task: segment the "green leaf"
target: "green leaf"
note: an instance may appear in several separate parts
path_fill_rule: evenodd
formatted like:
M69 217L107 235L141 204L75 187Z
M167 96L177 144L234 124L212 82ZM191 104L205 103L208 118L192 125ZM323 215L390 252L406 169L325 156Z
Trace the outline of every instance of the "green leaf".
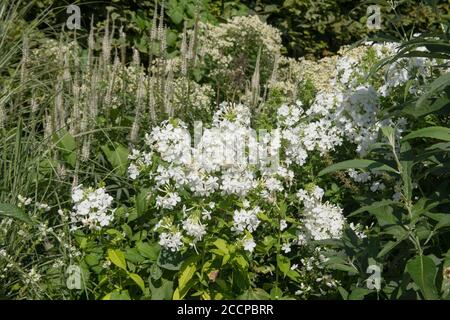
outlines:
M383 206L375 208L368 210L368 211L376 217L379 225L382 227L397 225L400 225L400 222L396 215L393 214L393 208L389 206Z
M370 212L371 210L387 206L394 204L398 204L399 203L392 200L382 200L373 203L370 205L364 206L352 212L348 217L351 217L363 212L367 211Z
M326 262L326 266L331 269L345 271L353 274L357 274L358 270L352 265L347 262L343 257L339 256L332 256L334 257L329 257L327 261Z
M127 167L128 159L128 149L118 143L114 143L113 150L107 145L100 146L107 160L119 175L124 175L126 171Z
M148 204L147 197L149 193L149 190L145 189L141 191L135 196L135 199L137 215L140 216L144 214L148 207Z
M181 273L178 280L178 288L182 291L184 290L188 283L192 278L194 275L196 270L196 266L195 262L188 262L190 263L184 265L181 269L180 271Z
M428 114L436 112L446 107L450 106L450 98L444 96L438 98L431 103L425 103L425 102L420 105L409 105L403 109L403 112L407 114L411 115L417 118L424 116Z
M278 267L283 273L285 276L290 270L290 268L291 264L289 258L286 257L280 254L278 254L277 257L277 263Z
M29 224L34 224L30 217L23 209L19 208L16 206L9 204L0 203L0 216L16 219Z
M352 159L354 160L349 160L337 163L330 166L326 168L319 172L319 176L320 176L337 171L345 170L353 168L364 169L374 170L378 171L397 172L396 170L389 166L385 164L376 161L364 159Z
M152 261L156 261L160 252L161 248L159 244L155 243L151 244L146 242L136 242L136 247L139 252L142 256L151 260Z
M131 300L128 290L122 290L124 291L118 290L114 290L103 297L102 300Z
M434 262L430 257L421 255L413 258L407 262L406 269L410 275L414 282L420 289L425 299L438 299L438 293L435 284L435 280L437 273L437 268Z
M395 241L388 241L384 246L382 250L378 253L377 258L380 258L384 256L392 250L404 240L407 238L407 233L406 235L402 237Z
M282 290L278 287L273 287L270 292L270 295L271 299L276 300L282 299L283 295L283 294Z
M340 293L343 300L348 300L349 295L348 291L343 288L344 287L339 286L338 289L339 293Z
M407 142L403 142L401 146L401 153L402 159L400 163L401 163L401 175L403 182L403 193L405 197L408 202L411 200L412 194L412 181L411 177L412 175L412 171L413 161L409 160L412 156L411 151L411 147L409 143ZM409 159L407 160L404 158Z
M184 297L188 292L191 286L188 285L192 279L195 273L197 268L196 263L199 257L193 256L185 262L182 266L180 270L180 275L178 279L178 286L174 293L173 298L175 300L180 300L184 298Z
M131 262L134 263L141 263L145 261L145 258L138 252L137 248L130 248L125 251L125 256L126 260Z
M443 90L448 86L450 85L450 73L446 73L442 75L441 75L430 84L427 91L423 94L421 96L418 100L416 104L419 107L424 104L426 100L430 98L437 93Z
M169 9L168 14L174 24L180 24L183 20L184 15L183 8L178 6L177 6Z
M349 300L363 300L365 296L371 293L372 291L368 289L364 288L355 288L350 294L348 297Z
M157 280L161 278L162 274L162 270L155 264L153 264L150 268L149 270L150 276L152 279Z
M244 292L244 293L237 297L237 300L268 300L271 298L270 297L269 293L268 293L262 289L258 288L254 288L256 289L250 289Z
M142 278L137 274L133 273L129 273L129 277L140 287L143 292L145 292L145 284Z
M54 136L54 140L56 140L56 143L61 152L64 156L64 159L73 167L75 167L76 161L76 152L75 154L76 146L76 142L74 138L67 130L63 129L61 132Z
M248 266L249 266L248 262L245 258L245 257L241 255L237 255L235 258L235 260L239 267L243 270L247 270Z
M394 145L395 143L395 132L393 128L389 126L385 126L381 128L383 134L388 140L391 145Z
M126 271L127 271L125 256L123 252L117 249L116 250L110 249L108 249L108 257L113 264Z
M218 253L219 253L223 256L229 254L228 245L227 247L227 243L224 239L220 239L220 238L213 242L213 244L219 249Z
M153 283L150 280L151 299L154 300L169 300L172 298L173 286L173 282L165 279L161 279L161 284L159 287L155 287Z
M164 269L175 271L179 270L182 265L183 261L183 256L178 252L175 253L167 250L160 250L157 261L158 266Z
M433 126L435 127L429 127L420 129L413 132L407 135L403 138L403 141L416 138L431 138L445 141L450 142L450 128L448 128L437 126Z

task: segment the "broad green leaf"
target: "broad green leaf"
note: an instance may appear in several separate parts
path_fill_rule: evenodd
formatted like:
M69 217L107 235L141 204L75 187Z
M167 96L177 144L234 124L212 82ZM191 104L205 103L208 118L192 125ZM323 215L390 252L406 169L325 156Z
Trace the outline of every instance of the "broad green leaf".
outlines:
M429 256L419 255L409 260L406 266L406 270L410 275L414 282L420 289L425 299L438 299L438 294L437 289L435 285L435 281L437 273L437 268L434 262Z
M213 242L213 243L219 250L219 251L223 256L229 254L228 245L227 247L227 243L224 239L220 239L220 238Z
M181 289L179 290L183 290L187 284L192 278L195 273L196 269L196 265L194 262L190 262L190 263L183 266L181 270L181 274L178 280L178 287Z
M244 293L237 297L237 300L268 300L271 298L270 297L269 293L268 293L262 289L258 288L254 288L256 289L250 289L244 292Z
M413 132L407 135L403 138L403 141L416 138L431 138L450 142L450 128L448 128L437 126L433 126L435 127L429 127L420 129Z
M372 293L372 291L368 289L364 288L356 288L349 294L348 299L351 300L363 300L365 296L371 293Z
M149 272L152 279L157 280L161 278L162 274L162 270L155 264L153 264L150 268Z
M126 171L127 167L128 159L128 149L118 143L115 143L112 149L107 145L105 145L101 146L101 148L104 153L106 157L106 158L111 165L117 172L120 175L124 175Z
M183 256L178 252L175 253L170 251L164 250L160 250L157 261L157 265L160 267L164 269L175 271L180 270L181 266L184 261Z
M183 299L189 290L188 282L189 283L190 282L194 275L196 271L196 263L197 257L193 257L195 258L190 259L183 264L180 271L180 275L178 279L178 286L175 291L174 294L173 298L174 300L178 300Z
M389 166L385 164L376 161L364 159L355 159L353 160L349 160L337 163L330 166L326 168L319 172L319 176L320 176L337 171L345 170L353 168L362 169L374 170L378 171L397 172L396 170Z
M103 297L102 300L131 300L128 290L114 290Z
M136 242L136 247L139 252L142 256L151 260L152 261L156 261L160 252L161 248L159 244L155 243L151 244L146 242Z
M367 211L371 211L371 210L387 206L395 204L399 204L398 202L391 200L383 200L372 203L371 205L364 206L352 212L349 216L350 217L354 216L360 213Z
M134 263L141 263L145 261L145 258L138 252L137 248L130 248L125 251L125 256L126 260L131 262Z
M135 196L136 209L138 216L140 216L144 214L148 207L148 204L147 197L149 193L149 190L145 189L141 191Z
M347 293L349 292L342 287L340 285L338 288L339 293L340 293L343 300L348 300L349 293Z
M161 284L159 287L155 287L153 283L150 280L149 286L150 284L151 296L151 300L169 300L172 298L173 290L173 282L165 279L161 279Z
M283 294L282 290L278 287L273 287L270 292L270 295L271 299L276 300L282 299L283 298Z
M389 126L386 126L381 128L383 134L388 140L391 145L395 145L395 132L393 128Z
M289 272L291 264L289 258L286 257L280 254L278 254L277 257L277 263L278 267L283 273L285 275Z
M378 253L377 258L380 258L386 255L387 254L397 246L404 240L407 238L407 234L403 237L402 237L395 241L388 241L384 246L382 250Z
M235 258L235 260L240 268L243 270L245 270L247 269L249 265L247 260L241 255L237 255Z
M74 138L68 131L64 129L59 134L55 134L54 139L55 140L58 147L64 156L64 159L73 167L75 167L76 161L76 152L75 154L76 146L76 142Z
M416 104L418 106L420 106L425 103L425 101L446 88L446 87L450 85L450 73L445 73L434 80L429 86L427 91L423 94L421 96L418 100Z
M133 273L129 273L129 277L140 287L143 292L145 292L145 284L142 278L137 274Z
M67 130L63 129L62 129L57 136L54 137L58 146L58 147L62 149L62 151L70 152L75 150L76 148L76 142L74 138Z
M19 208L16 206L9 204L0 203L0 217L2 216L15 219L29 224L33 224L33 222L30 217L23 209Z
M327 261L325 263L328 268L336 270L339 270L356 274L358 273L358 270L352 265L348 263L344 257L340 256L330 256L332 257L328 257Z
M403 109L403 112L410 115L414 116L416 118L422 117L428 114L436 112L446 107L450 107L450 98L444 96L438 98L431 103L428 103L428 100L419 105L409 105Z
M120 268L126 271L127 271L125 256L123 252L117 249L116 250L110 249L108 249L108 256L111 262Z

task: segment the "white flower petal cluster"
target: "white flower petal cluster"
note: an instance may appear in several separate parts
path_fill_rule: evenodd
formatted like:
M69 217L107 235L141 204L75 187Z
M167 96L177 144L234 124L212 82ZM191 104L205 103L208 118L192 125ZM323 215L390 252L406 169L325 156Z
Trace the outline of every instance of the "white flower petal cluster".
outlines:
M281 135L286 144L285 155L287 164L295 163L301 166L305 164L308 157L308 152L318 151L322 155L333 150L342 144L342 134L340 129L335 126L331 120L326 117L315 119L318 115L328 115L328 107L321 106L317 103L313 104L312 109L308 109L305 113L299 101L298 103L288 106L283 104L278 110L278 124L281 129ZM322 102L329 102L324 100L322 95Z
M104 188L95 189L91 187L85 189L81 184L72 190L72 200L74 204L72 211L70 214L71 221L73 224L72 230L82 227L87 227L93 230L99 230L103 227L108 226L114 218L114 213L115 209L111 209L113 198L108 194L106 192Z
M179 120L172 123L166 119L160 126L153 128L151 134L147 134L145 138L148 145L152 146L153 150L159 154L164 161L177 164L188 164L191 160L191 155L190 151L191 145L191 138L186 126L183 122Z
M162 232L160 235L159 240L159 244L163 247L173 252L179 251L183 244L182 238L182 234L179 232L169 233L171 232Z
M277 112L278 120L278 125L284 127L292 127L296 125L300 120L300 118L304 112L301 101L298 101L294 104L290 105L284 104L278 108Z
M271 162L266 159L279 154L280 140L269 137L262 142L258 142L250 127L250 111L245 105L223 103L218 111L214 114L212 127L204 130L196 145L192 147L186 125L180 121L175 125L171 121L166 121L146 135L146 144L150 147L151 151L147 153L134 150L130 158L133 160L128 169L131 179L138 177L141 171L150 166L153 155L159 156L164 162L158 165L156 172L152 176L155 182L155 189L167 184L176 188L186 187L197 196L208 196L218 191L228 195L245 196L258 185L256 178L256 169L251 165L270 166ZM162 207L165 197L159 197L158 206ZM259 156L266 150L267 158ZM281 190L281 186L272 184L276 189ZM148 157L147 161L141 157ZM251 153L247 150L256 150Z
M232 230L239 234L247 231L251 233L255 231L259 225L260 221L257 216L260 211L261 211L259 207L256 207L250 210L246 209L235 210L233 217L233 225Z
M147 167L149 167L152 163L152 159L153 153L151 152L142 152L138 150L134 149L132 149L132 151L128 158L131 162L131 163L128 168L128 173L130 178L133 180L137 179L139 175L141 170L143 170Z
M341 208L328 202L322 202L322 198L324 194L324 190L319 187L315 187L312 191L308 191L301 189L296 193L301 203L302 202L304 207L302 215L302 221L303 225L299 234L300 235L299 242L301 244L306 240L314 240L337 239L341 238L345 223L345 219Z
M171 210L175 208L176 206L181 200L180 196L175 192L168 192L163 196L158 195L156 199L156 207L164 209L168 209Z
M186 219L182 222L182 226L187 235L193 238L194 243L201 240L206 233L206 225L202 224L199 218L194 217L196 216L191 216Z
M255 247L256 247L256 244L253 238L251 237L247 237L243 239L243 244L244 250L251 252L253 252Z

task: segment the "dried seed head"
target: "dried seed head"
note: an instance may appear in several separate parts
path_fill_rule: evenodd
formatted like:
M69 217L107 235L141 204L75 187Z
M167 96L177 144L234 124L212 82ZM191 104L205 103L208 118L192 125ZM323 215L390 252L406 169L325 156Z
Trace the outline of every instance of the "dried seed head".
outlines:
M140 55L138 50L134 47L133 48L133 65L138 66L140 66Z
M124 31L123 32L123 27L122 25L119 32L120 36L120 42L121 60L124 65L126 62L126 41L126 35Z
M86 137L82 146L81 155L81 161L85 162L89 160L90 154L90 146L91 142L90 141L90 137Z
M104 64L108 64L110 63L111 51L111 41L109 31L109 15L108 13L107 17L104 34L102 42L102 55Z
M181 70L183 75L186 75L187 73L187 65L189 58L188 54L187 35L187 25L185 21L184 26L184 28L182 37L181 50L181 55L182 63Z
M55 88L54 114L55 124L56 125L55 130L59 130L64 127L65 121L65 113L63 95L63 77L64 76L60 75L57 78Z
M276 83L278 76L279 60L280 56L277 53L274 59L274 63L271 77L270 82L272 84Z
M149 108L150 120L153 122L157 121L156 120L156 110L155 112L156 107L156 103L154 93L154 82L153 78L149 78L148 81L148 100Z
M26 80L27 64L29 57L29 47L28 38L26 35L23 37L22 46L22 52L21 71L21 83L24 84Z
M6 111L2 103L0 103L0 129L3 129L5 127L6 121Z
M35 95L35 93L33 90L31 101L31 111L33 114L37 112L39 107L39 105L37 99Z
M51 115L46 115L44 121L44 138L45 140L50 139L54 131L53 125L53 121Z
M145 93L144 82L145 82L144 73L141 73L138 85L137 92L137 100L136 107L135 116L130 135L130 141L134 143L138 140L137 139L140 127L141 116L142 112Z
M93 15L91 19L90 30L88 40L88 65L91 66L93 65L94 54L95 46L94 30L93 21Z

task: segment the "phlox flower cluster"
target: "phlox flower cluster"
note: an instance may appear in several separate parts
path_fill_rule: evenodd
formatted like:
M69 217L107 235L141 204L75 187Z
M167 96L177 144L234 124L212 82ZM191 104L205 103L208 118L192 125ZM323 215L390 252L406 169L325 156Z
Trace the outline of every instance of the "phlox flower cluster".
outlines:
M302 222L302 226L299 233L299 244L303 244L310 240L316 240L337 239L341 238L345 223L345 219L343 215L343 211L340 207L328 202L323 202L322 199L325 191L321 188L316 186L313 190L309 191L301 189L297 192L298 200L303 203Z
M72 190L72 200L74 204L71 212L70 213L70 217L72 225L72 230L75 230L79 228L86 227L92 230L98 230L109 225L114 218L114 213L115 209L111 209L113 198L102 188L95 189L91 187L85 188L81 185L79 185Z

